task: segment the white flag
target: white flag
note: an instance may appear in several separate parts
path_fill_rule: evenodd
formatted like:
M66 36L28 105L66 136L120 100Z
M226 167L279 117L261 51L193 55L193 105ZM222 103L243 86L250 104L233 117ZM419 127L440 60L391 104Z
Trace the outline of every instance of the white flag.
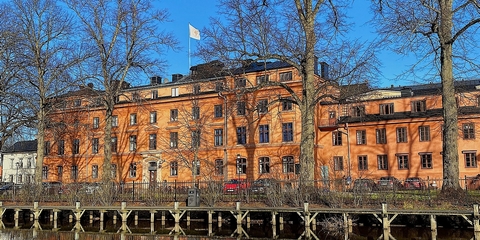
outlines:
M189 34L190 38L197 39L195 40L200 40L200 34L199 30L194 27L193 26L189 24Z

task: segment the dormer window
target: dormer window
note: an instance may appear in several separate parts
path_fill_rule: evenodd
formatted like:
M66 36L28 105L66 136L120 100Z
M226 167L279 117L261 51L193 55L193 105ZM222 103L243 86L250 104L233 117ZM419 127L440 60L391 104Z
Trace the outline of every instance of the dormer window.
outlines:
M261 75L263 76L258 76L256 77L256 81L257 85L265 83L269 81L269 75Z
M360 117L365 115L365 107L363 106L353 106L351 110L353 118L354 117Z
M197 84L193 86L193 94L199 94L200 92L200 85Z
M417 101L412 101L411 104L411 110L412 114L414 112L425 112L426 110L426 101L424 100L421 100Z
M287 81L291 81L292 79L292 71L288 71L290 72L284 72L279 74L280 81L282 82Z
M380 104L379 109L380 107L380 114L383 115L392 115L394 112L394 104L392 103L389 103L385 104Z
M244 78L239 78L241 79L236 79L235 82L235 88L241 88L246 87L246 79Z

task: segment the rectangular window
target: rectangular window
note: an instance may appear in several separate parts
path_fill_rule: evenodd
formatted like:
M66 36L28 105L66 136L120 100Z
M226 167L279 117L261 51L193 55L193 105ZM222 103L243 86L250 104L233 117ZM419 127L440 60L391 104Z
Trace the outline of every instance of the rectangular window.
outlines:
M365 145L366 143L366 130L357 130L356 133L356 139L357 145Z
M263 76L258 76L256 77L256 81L257 85L261 84L266 83L269 81L269 75L261 75Z
M117 165L115 164L111 164L111 175L113 179L114 177L114 180L117 176Z
M476 156L476 152L472 151L467 151L469 152L463 152L465 161L465 167L470 168L476 168L477 166Z
M378 169L381 170L388 170L389 166L388 168L388 160L387 155L377 155L377 159Z
M223 146L223 129L214 129L214 146Z
M136 177L137 169L137 164L135 163L130 163L129 168L129 177L132 178Z
M387 143L386 130L387 129L384 128L380 129L376 129L376 143L379 144L385 144Z
M171 89L171 93L172 95L170 96L175 97L179 96L179 89L176 87Z
M133 92L132 95L132 101L139 101L140 99L140 94L137 92Z
M17 183L21 183L20 184L24 181L23 180L22 174L18 174L17 177Z
M65 145L65 141L63 140L59 140L58 143L58 155L64 155Z
M132 113L131 115L130 113L130 125L132 126L137 124L137 115L136 113Z
M343 160L343 156L335 156L333 157L334 163L334 170L337 171L343 171L344 167Z
M239 78L241 79L236 79L235 82L235 88L241 88L246 87L246 79L244 78Z
M172 161L170 164L170 175L173 176L178 176L178 162L176 161Z
M32 166L32 159L31 158L27 158L27 168L31 168Z
M355 117L360 117L365 116L365 108L362 104L361 106L353 106L351 112L352 110L352 116Z
M237 102L237 115L242 116L246 114L246 106L245 102L241 101Z
M199 148L200 146L201 137L200 132L201 134L200 130L195 130L191 132L191 136L192 142L191 141L192 147L193 148Z
M94 179L98 178L98 165L92 165L92 178Z
M419 134L419 141L421 142L430 141L430 130L429 126L421 126L418 128Z
M150 124L157 123L157 113L156 111L152 111L151 113L150 111L150 116L149 120Z
M270 162L269 157L260 157L259 160L259 173L261 174L266 173L270 173Z
M192 106L192 119L195 120L199 120L200 118L200 108L198 106L194 106L193 108Z
M259 128L259 142L262 143L268 143L269 141L269 125L260 125Z
M416 101L412 101L411 104L411 110L412 114L414 112L425 112L426 110L426 101L424 100L420 100Z
M75 139L73 140L72 149L72 154L79 154L80 150L79 152L80 145L80 141L79 139Z
M246 127L244 126L240 127L237 127L237 144L246 144L247 136Z
M44 155L47 156L50 154L50 143L49 141L45 141L44 150Z
M57 166L57 179L58 181L62 181L63 177L63 166Z
M430 153L422 153L418 154L420 155L421 168L424 169L431 169L433 167L432 154Z
M82 100L80 99L75 99L74 102L74 106L77 107L81 106L81 104Z
M341 146L342 144L342 132L338 131L333 131L332 134L332 146Z
M112 125L111 123L112 127L118 127L118 117L119 116L115 115L113 116L112 117Z
M137 147L137 136L135 135L130 135L129 140L129 150L132 151L136 151Z
M157 146L157 134L149 134L149 150L155 150Z
M409 169L409 164L408 155L404 154L400 154L402 155L397 155L398 167L399 170L405 169Z
M246 174L247 167L247 163L246 158L240 158L238 159L237 160L237 174Z
M170 147L171 149L175 149L178 148L178 132L170 132Z
M192 93L195 94L199 94L200 92L200 85L199 84L195 84L194 86L193 84L193 89Z
M117 152L117 144L118 142L117 137L112 137L111 140L111 150L113 153Z
M223 159L216 159L215 162L215 175L223 175Z
M158 99L158 90L152 90L151 93L151 99Z
M396 135L397 143L406 143L408 141L407 136L407 128L405 127L400 127L396 129Z
M220 92L224 90L224 87L223 82L216 82L215 85L215 90L216 92Z
M48 178L48 166L43 166L42 169L42 179L47 180ZM11 180L10 182L12 182Z
M192 174L196 176L199 176L200 174L200 161L198 160L194 161L196 160L192 161Z
M178 121L178 109L171 109L170 112L170 121L172 122L174 122Z
M286 98L283 98L281 102L282 102L282 111L291 111L293 108L292 100L291 99L293 98L289 97L284 97Z
M99 128L99 122L100 124L99 119L99 117L94 117L93 120L93 128L95 129Z
M223 109L222 105L215 105L214 108L214 117L218 118L223 117Z
M289 72L285 72L279 73L280 82L281 81L291 81L292 79L292 71L287 71Z
M394 114L394 105L393 103L389 103L387 104L380 104L379 109L380 107L379 111L380 109L380 115L390 115Z
M97 154L99 151L99 138L93 138L92 141L92 152L93 154Z
M263 99L259 100L259 101L257 105L257 109L258 113L263 114L267 113L268 111L268 100L264 99Z
M475 139L475 134L474 123L464 123L463 125L462 123L463 138L466 139Z
M293 156L286 156L282 157L282 165L283 173L293 173L295 170L295 165Z
M71 168L71 179L75 180L78 179L78 166L76 165L72 165Z
M361 172L362 171L368 170L368 160L366 155L361 155L363 156L358 156L358 168Z
M282 141L285 142L292 142L293 140L293 123L282 123Z

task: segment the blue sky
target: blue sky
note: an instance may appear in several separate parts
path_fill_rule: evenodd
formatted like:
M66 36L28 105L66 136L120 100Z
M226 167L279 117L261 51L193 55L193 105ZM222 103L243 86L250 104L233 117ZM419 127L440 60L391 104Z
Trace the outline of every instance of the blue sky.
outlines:
M169 1L168 0L157 2L160 8L169 10L171 22L164 24L165 30L173 32L180 44L181 50L176 52L170 51L164 56L169 65L166 70L166 78L171 79L171 75L177 73L188 74L189 64L188 52L190 40L191 52L193 53L199 41L193 39L189 40L188 23L200 30L208 26L210 17L216 15L217 7L217 1L213 0L181 0ZM384 51L379 57L382 62L381 72L384 76L379 81L378 85L381 87L388 87L392 84L399 85L408 85L413 83L408 81L400 81L394 78L414 62L411 57L406 57L395 54L389 51ZM359 36L363 39L371 39L375 38L374 29L365 24L370 20L371 15L369 11L369 7L370 1L364 0L355 0L348 14L352 22L355 22L354 36ZM200 59L191 57L191 65L202 63Z

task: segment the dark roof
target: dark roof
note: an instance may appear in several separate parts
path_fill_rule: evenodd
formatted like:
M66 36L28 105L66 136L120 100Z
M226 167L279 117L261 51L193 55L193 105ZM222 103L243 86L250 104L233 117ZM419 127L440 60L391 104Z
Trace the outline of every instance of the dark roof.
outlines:
M400 91L405 89L409 89L412 90L413 94L418 96L419 95L430 95L441 94L442 90L442 84L440 83L431 83L427 84L423 84L406 86L402 86L389 88L385 88L384 90L389 90ZM480 85L480 79L476 79L474 80L460 80L454 81L454 85L457 92L465 92L472 91L476 90L476 86Z
M21 141L17 142L12 146L8 147L4 153L24 152L35 152L37 149L37 140L32 140L28 141Z
M292 67L292 65L282 61L268 62L269 61L265 62L250 62L246 63L243 67L237 69L233 72L236 74L246 73L263 71L267 70L283 68Z

